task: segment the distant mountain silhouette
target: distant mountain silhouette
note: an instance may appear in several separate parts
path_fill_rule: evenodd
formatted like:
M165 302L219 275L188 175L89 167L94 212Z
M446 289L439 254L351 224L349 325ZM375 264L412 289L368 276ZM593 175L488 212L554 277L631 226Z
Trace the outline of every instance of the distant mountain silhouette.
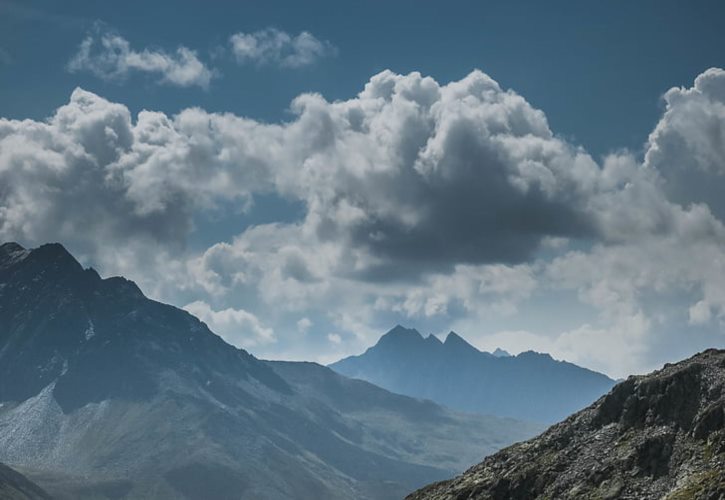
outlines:
M553 426L540 436L498 452L454 479L431 485L410 495L407 500L486 500L499 499L522 500L567 499L720 500L725 498L725 350L711 349L679 363L669 365L649 375L632 377L621 383L594 404Z
M606 392L614 385L614 381L602 374L565 362L554 360L550 355L528 351L513 357L499 349L493 354L479 351L454 332L450 332L443 343L433 335L424 338L418 331L398 325L380 338L377 344L358 356L352 356L329 365L334 370L349 377L365 380L397 393L428 399L457 410L510 417L545 423L553 423L590 403Z
M366 499L400 498L406 491L461 470L486 454L537 432L536 426L512 420L456 414L433 403L393 394L365 382L350 380L322 366L309 363L277 363L261 361L245 351L229 345L188 312L146 298L134 283L119 277L103 279L92 269L85 269L59 244L47 244L31 251L11 242L0 248L0 461L20 468L56 498L79 500L102 498L217 499L355 498Z

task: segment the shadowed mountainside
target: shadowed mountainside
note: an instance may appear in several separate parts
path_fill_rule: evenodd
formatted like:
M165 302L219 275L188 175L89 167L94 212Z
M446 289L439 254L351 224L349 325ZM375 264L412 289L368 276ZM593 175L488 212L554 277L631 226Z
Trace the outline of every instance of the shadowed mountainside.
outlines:
M725 351L713 349L645 376L630 377L589 407L554 426L538 437L502 450L454 479L431 485L408 496L408 500L513 499L621 499L718 500L725 498Z
M29 480L25 476L5 465L0 462L0 499L5 500L51 500L51 496L46 493L43 489Z
M380 338L377 344L358 356L351 356L328 366L345 376L365 380L394 392L415 397L426 398L460 411L505 416L545 423L553 423L588 405L610 389L615 382L602 374L565 362L553 360L549 355L528 351L512 357L500 349L493 354L479 351L454 332L449 333L444 343L432 335L425 338L415 330L397 326Z
M511 420L460 415L434 404L393 394L364 382L352 381L312 363L268 363L225 343L196 318L182 310L146 298L134 283L122 278L101 279L93 269L85 269L59 244L49 244L30 251L12 243L0 245L0 460L17 467L59 499L133 498L222 500L230 498L279 499L300 497L381 499L398 498L417 486L451 475L504 445L533 436L537 426Z

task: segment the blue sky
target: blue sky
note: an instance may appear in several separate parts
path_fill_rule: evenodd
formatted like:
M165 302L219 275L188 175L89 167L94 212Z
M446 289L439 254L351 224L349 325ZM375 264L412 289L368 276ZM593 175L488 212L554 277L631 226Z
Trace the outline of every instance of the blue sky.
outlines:
M725 37L721 24L725 8L719 1L680 2L671 0L586 2L458 1L447 2L403 1L221 2L213 3L183 0L152 2L1 2L0 43L13 62L4 66L0 107L8 118L43 118L63 102L77 85L126 104L133 112L146 108L173 113L190 106L200 106L210 111L226 111L267 121L285 120L290 101L302 92L320 92L329 99L344 99L357 93L370 76L387 68L399 73L418 71L444 82L460 78L476 67L483 70L505 87L515 89L531 103L546 112L553 129L599 155L622 147L641 148L661 111L660 95L670 87L688 84L702 69L723 65ZM206 91L155 86L144 77L134 77L124 85L103 82L89 76L65 72L66 60L98 19L119 32L136 47L156 47L172 50L180 44L195 50L207 61L232 33L275 27L293 34L306 30L338 47L339 55L298 71L280 71L276 68L240 67L226 58L213 63L223 74Z
M104 274L122 273L139 282L150 295L193 311L229 341L262 356L327 361L361 350L396 321L438 334L454 328L482 348L539 349L620 376L724 342L725 296L716 283L725 209L718 201L725 139L720 133L723 75L707 69L725 67L722 1L392 2L14 2L0 1L0 148L0 240L14 239L30 246L57 239ZM686 269L682 256L697 256L703 269Z

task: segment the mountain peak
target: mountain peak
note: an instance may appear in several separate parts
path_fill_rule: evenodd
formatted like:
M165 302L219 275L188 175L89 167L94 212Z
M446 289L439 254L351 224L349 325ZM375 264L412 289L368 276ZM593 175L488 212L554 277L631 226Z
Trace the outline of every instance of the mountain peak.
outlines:
M26 249L16 242L7 242L0 245L0 255L5 255L3 254L21 251L23 251Z
M102 280L102 286L106 289L118 293L123 296L141 298L145 298L145 296L141 290L135 282L119 276L116 276L108 278ZM93 270L94 274L95 270Z
M60 243L56 242L52 242L41 245L32 251L32 253L55 257L60 258L69 258L75 260L75 259L67 249Z
M435 345L442 345L442 343L439 338L432 334L429 335L429 336L425 338L426 341Z
M532 350L528 350L520 353L515 357L522 359L529 359L531 360L536 359L549 361L553 360L552 356L548 353L540 352Z
M287 393L290 387L263 364L244 351L228 345L185 311L146 298L136 284L122 277L103 279L92 269L85 269L61 244L46 244L30 251L23 260L0 269L3 287L0 296L0 317L2 321L2 362L0 366L0 400L24 401L52 384L52 395L64 413L71 412L90 402L99 402L109 398L130 401L145 401L157 396L162 379L160 373L172 373L192 384L203 383L203 389L225 405L235 393L232 380L255 379L270 390ZM28 349L26 345L53 346L48 349ZM4 245L3 250L18 251L17 247ZM221 371L230 377L220 378Z
M329 365L343 375L365 380L400 394L429 399L460 411L510 417L545 423L553 423L600 397L615 383L606 376L575 365L554 360L547 355L528 352L515 357L499 358L488 352L482 352L454 332L448 333L444 342L434 336L422 337L417 331L398 326L383 336L377 344L359 355L347 357Z
M7 267L25 258L29 253L26 249L16 242L8 242L0 245L0 269Z
M411 328L406 328L398 324L382 336L376 345L387 345L394 344L398 345L403 343L408 344L408 343L422 341L423 339L422 335L415 329Z
M512 356L509 352L505 350L500 348L496 348L493 352L492 355L499 358L505 358L512 357Z
M410 335L412 334L420 336L420 333L416 329L412 328L407 328L397 323L393 328L386 333L386 335Z
M61 275L67 277L78 276L84 271L83 267L69 251L61 243L48 243L32 249L27 249L16 242L7 242L0 245L0 270L8 269L22 262L26 261L31 272L51 271L57 276ZM95 270L88 269L88 274L98 276Z
M50 265L54 267L78 270L83 270L81 265L61 243L48 243L40 246L34 249L29 252L29 257L46 265Z
M476 348L452 330L447 336L443 344L445 347L451 348L464 349L479 352Z
M529 437L536 428L526 423L458 415L433 403L396 395L360 381L347 379L317 365L303 363L271 364L224 342L187 311L142 297L137 285L119 276L102 280L93 269L77 271L65 264L71 258L61 245L48 245L31 252L25 260L0 273L0 435L0 459L52 479L53 495L60 498L195 498L214 499L246 497L265 498L396 498L425 481L442 478L507 442ZM0 498L16 498L13 483L22 487L21 498L34 498L30 485L0 465ZM403 348L381 349L397 355L429 347L416 330L397 327L388 338L419 339L419 343L402 343ZM440 430L434 448L419 449L433 427ZM3 253L23 251L14 246L3 246ZM248 447L250 442L265 442L273 445ZM98 447L98 436L109 436Z

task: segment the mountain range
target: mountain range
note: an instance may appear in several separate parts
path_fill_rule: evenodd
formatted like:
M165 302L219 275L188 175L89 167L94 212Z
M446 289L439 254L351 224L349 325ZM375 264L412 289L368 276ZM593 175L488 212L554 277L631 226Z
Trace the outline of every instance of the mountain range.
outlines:
M450 476L506 445L535 435L542 426L507 418L456 413L437 404L391 393L364 381L349 379L315 363L266 362L226 343L190 313L147 298L133 282L120 277L102 279L94 269L84 269L62 245L50 244L29 250L15 243L0 245L0 460L23 473L57 499L232 499L339 498L376 499L398 498L421 485Z
M431 485L410 495L407 500L483 500L506 499L514 500L561 499L722 500L725 496L725 350L710 349L679 363L667 365L650 375L630 377L589 407L571 416L532 440L514 445L495 454L454 479Z
M348 357L328 366L344 376L364 380L397 393L431 400L460 411L511 417L525 420L551 424L586 406L611 389L615 382L607 376L567 362L554 360L550 355L528 351L513 357L500 348L492 354L478 350L454 332L450 332L443 343L434 334L424 338L418 331L398 325L381 337L377 343L361 355Z

